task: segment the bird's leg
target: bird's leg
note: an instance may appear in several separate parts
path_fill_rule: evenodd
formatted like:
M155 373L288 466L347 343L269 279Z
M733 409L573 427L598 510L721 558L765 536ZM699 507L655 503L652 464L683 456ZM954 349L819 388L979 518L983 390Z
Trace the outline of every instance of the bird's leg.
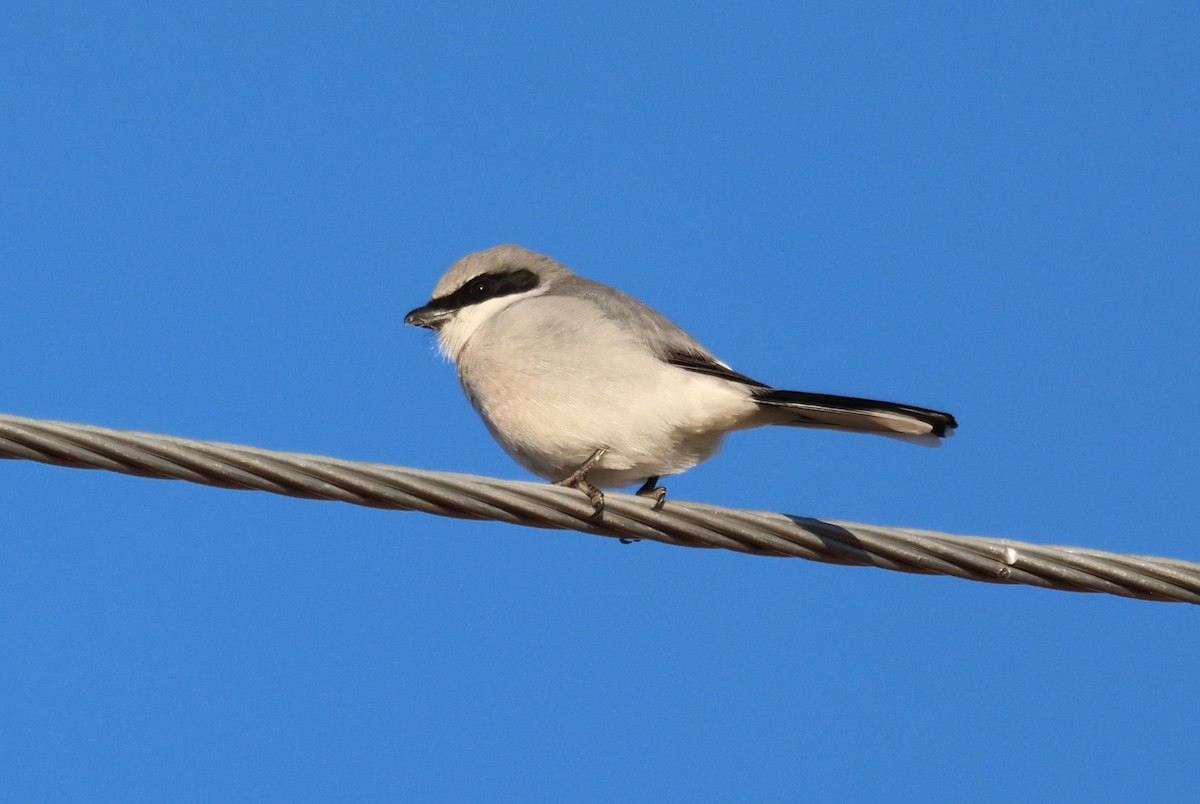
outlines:
M599 447L568 477L556 482L557 485L580 490L587 495L593 506L594 510L593 518L599 519L603 517L604 501L604 495L598 488L586 481L587 474L603 456L607 451L608 447Z
M641 486L635 494L638 496L652 497L656 500L652 510L658 510L662 508L666 497L666 491L665 487L656 485L660 479L659 476L654 476L647 479L645 483Z

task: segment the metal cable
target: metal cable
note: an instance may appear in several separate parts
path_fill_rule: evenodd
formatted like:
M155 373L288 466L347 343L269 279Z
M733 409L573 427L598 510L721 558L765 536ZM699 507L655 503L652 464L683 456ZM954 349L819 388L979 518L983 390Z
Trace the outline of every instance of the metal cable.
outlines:
M567 529L620 538L648 539L681 546L721 548L760 555L798 557L828 563L869 566L913 573L949 575L976 581L1022 584L1069 591L1098 592L1149 600L1200 603L1200 564L1181 560L1118 554L1081 548L1048 546L988 537L976 537L726 508L671 499L657 512L651 499L608 492L603 520L596 522L590 502L578 491L540 483L514 481L366 463L220 443L0 414L0 458L24 459L70 467L100 469L148 477L177 479L226 488L260 490L279 494L463 518L493 520L544 528Z

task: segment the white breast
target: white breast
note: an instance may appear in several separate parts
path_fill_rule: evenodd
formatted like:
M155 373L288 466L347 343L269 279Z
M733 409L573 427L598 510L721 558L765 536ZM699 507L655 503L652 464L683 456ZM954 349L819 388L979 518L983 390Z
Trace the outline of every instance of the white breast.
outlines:
M653 355L639 339L583 299L553 295L522 298L477 314L450 332L441 333L443 350L455 360L464 389L496 439L514 459L534 473L552 481L566 477L600 445L610 450L588 477L600 486L626 485L652 476L678 473L713 455L725 432L747 426L756 409L743 386L667 365Z

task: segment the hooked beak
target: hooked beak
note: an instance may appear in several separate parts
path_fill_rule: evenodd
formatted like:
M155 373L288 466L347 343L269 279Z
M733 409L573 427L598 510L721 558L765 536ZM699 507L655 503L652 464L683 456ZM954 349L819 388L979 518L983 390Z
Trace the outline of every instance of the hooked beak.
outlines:
M436 330L452 316L452 311L427 305L410 311L405 317L403 323L407 325L411 325Z

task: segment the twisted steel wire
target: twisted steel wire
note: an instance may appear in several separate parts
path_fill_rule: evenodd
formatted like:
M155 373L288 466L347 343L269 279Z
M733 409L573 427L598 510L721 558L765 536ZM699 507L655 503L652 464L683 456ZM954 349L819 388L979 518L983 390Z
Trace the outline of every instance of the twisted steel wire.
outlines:
M341 501L359 505L582 532L628 539L648 539L680 546L720 548L761 555L798 557L828 563L869 566L911 573L947 575L977 581L1020 584L1070 591L1099 592L1148 600L1200 603L1200 563L1156 557L1126 555L1074 547L1049 546L997 538L965 536L728 508L675 500L655 511L652 499L608 492L603 520L594 520L592 504L578 491L541 483L514 481L359 462L229 444L0 414L0 458L23 459L70 467L100 469L147 477L183 480L225 488L257 490L298 497Z

